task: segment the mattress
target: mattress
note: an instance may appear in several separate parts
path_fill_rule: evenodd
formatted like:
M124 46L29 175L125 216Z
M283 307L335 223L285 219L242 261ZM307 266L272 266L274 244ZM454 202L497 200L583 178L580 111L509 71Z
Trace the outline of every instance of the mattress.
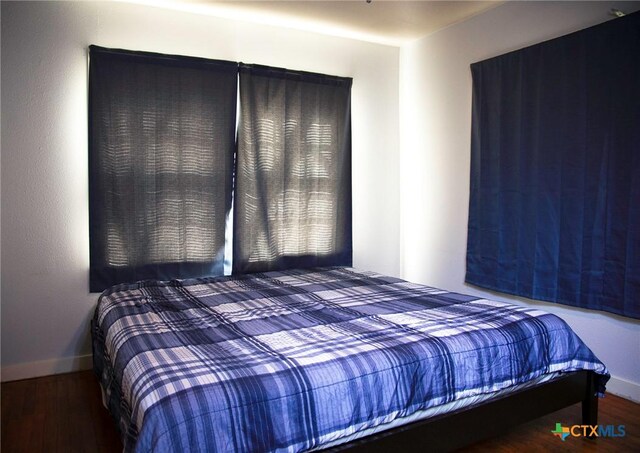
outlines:
M595 371L599 393L604 391L609 371L561 319L543 311L440 290L367 271L338 267L199 279L142 282L116 286L101 294L92 323L94 363L109 409L117 421L126 451L302 451L322 448L425 415L429 409L486 396L554 374L582 370Z

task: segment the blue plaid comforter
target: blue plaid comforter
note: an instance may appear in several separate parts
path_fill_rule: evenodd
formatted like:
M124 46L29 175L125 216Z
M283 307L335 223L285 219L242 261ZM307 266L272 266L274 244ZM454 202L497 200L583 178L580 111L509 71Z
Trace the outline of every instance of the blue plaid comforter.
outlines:
M113 287L101 295L92 324L94 363L111 412L118 421L126 451L300 451L317 447L340 437L463 397L490 393L552 372L588 369L598 373L600 393L609 377L606 368L560 318L538 310L462 295L350 268L329 268L162 282L143 282Z

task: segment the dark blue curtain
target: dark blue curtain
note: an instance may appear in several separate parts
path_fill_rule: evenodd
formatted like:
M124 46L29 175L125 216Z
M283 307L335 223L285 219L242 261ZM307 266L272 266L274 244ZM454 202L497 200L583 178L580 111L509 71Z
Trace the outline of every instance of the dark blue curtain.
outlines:
M640 15L636 13L575 33L472 65L473 87L471 173L466 282L506 293L640 318Z
M240 273L313 266L352 265L351 188L351 129L350 98L352 79L255 65L240 65L240 114L236 171L233 241L233 273Z
M89 168L90 226L90 291L100 291L115 284L147 279L171 279L223 274L225 223L231 202L237 95L237 63L213 60L91 47L89 73Z

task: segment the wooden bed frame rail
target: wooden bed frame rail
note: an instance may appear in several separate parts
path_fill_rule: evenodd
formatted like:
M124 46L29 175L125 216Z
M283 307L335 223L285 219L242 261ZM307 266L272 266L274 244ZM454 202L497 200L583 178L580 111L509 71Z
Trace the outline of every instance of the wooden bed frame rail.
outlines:
M543 384L511 393L505 396L457 411L402 426L382 432L335 447L330 451L370 452L451 451L500 434L513 427L579 402L582 402L582 425L597 425L598 400L596 393L594 372L588 371L578 371L566 375Z

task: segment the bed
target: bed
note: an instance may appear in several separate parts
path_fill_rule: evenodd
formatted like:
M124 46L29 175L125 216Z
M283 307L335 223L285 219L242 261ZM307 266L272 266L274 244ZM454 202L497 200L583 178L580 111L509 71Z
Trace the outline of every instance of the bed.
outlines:
M427 446L432 450L447 450L492 434L493 425L504 428L582 400L584 424L596 424L598 394L603 394L609 375L605 366L560 318L539 310L441 290L346 266L197 279L141 282L111 287L101 295L92 322L94 369L100 381L104 401L117 423L126 451L301 451L326 449L387 450L403 446Z

